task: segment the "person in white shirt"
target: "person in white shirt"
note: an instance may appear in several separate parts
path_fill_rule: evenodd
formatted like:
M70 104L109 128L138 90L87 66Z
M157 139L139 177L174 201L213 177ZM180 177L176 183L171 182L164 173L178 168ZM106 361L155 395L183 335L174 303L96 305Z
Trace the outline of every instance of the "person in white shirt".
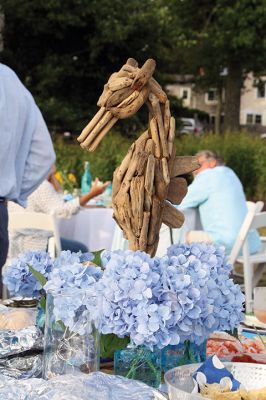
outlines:
M110 182L106 182L103 184L99 184L97 177L89 193L66 202L60 185L55 177L56 171L55 166L53 166L47 178L28 198L28 204L25 209L13 203L9 203L8 208L9 213L16 212L35 212L48 214L52 214L59 218L69 218L80 210L81 207L87 204L87 202L96 196L102 194ZM10 235L10 248L9 257L15 257L19 253L29 249L34 250L46 250L50 233L45 231L34 231L24 230L17 232L12 232ZM61 238L61 244L62 250L70 250L74 252L84 252L88 251L87 247L83 244L77 241Z

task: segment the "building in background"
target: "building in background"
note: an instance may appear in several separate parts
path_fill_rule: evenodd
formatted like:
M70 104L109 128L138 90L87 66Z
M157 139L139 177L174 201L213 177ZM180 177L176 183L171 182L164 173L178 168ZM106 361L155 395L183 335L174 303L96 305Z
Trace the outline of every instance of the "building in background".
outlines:
M217 108L220 107L220 114L221 124L223 124L224 116L224 108L225 94L223 90L220 97L216 88L209 88L207 91L203 90L197 86L193 75L173 75L173 82L167 85L166 88L169 94L181 99L184 106L190 109L195 109L206 112L209 116L209 121L208 121L210 128L214 127L218 112ZM240 125L252 131L261 132L259 133L266 132L266 76L259 77L260 79L254 77L252 73L249 73L245 79L242 91L240 107Z

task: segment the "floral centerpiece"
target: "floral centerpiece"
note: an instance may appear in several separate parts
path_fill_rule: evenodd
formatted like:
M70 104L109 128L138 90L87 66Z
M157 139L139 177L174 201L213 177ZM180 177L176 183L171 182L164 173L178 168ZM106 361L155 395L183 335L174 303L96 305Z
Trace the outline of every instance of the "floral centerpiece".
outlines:
M103 265L105 269L103 276L96 286L103 296L102 305L102 333L114 333L119 337L129 336L130 340L130 346L136 348L163 349L170 345L186 344L190 342L199 345L205 341L210 333L217 330L225 330L232 331L243 319L242 311L244 298L239 286L234 284L230 277L231 267L228 263L222 248L204 244L195 244L191 245L175 245L169 248L166 256L161 258L152 258L142 251L131 251L103 252L102 257ZM126 375L141 378L136 372L139 362L131 362L131 366ZM141 366L144 358L141 358Z
M143 380L157 387L160 383L161 365L161 349L164 363L167 363L167 350L171 346L185 346L189 353L192 344L199 346L206 340L209 334L215 331L233 331L243 319L242 309L244 298L239 286L234 284L230 276L232 268L228 263L222 248L201 243L189 245L174 245L169 248L167 254L161 258L156 257L152 258L146 253L139 251L102 251L101 258L103 270L94 265L87 266L93 259L91 252L84 255L64 252L54 261L45 253L28 252L12 263L11 267L5 273L4 282L12 294L43 296L47 298L48 316L51 309L54 320L46 316L46 337L50 334L56 325L56 335L63 332L64 343L66 338L74 339L85 333L88 319L93 315L99 317L98 309L95 302L101 301L101 331L105 340L101 343L104 350L123 348L129 342L128 349L118 353L115 362L116 371L120 374ZM62 349L74 365L77 360L68 352L70 340ZM86 370L87 366L85 362L82 368ZM79 346L75 347L77 353ZM147 377L151 373L152 378Z

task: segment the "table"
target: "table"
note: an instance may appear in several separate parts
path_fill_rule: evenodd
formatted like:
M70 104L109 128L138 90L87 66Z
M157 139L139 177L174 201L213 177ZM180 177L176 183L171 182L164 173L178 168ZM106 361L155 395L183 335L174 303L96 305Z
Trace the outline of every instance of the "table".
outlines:
M110 208L83 208L69 219L58 219L59 235L65 238L80 241L88 247L89 251L95 251L103 249L111 250L111 249L116 223L112 217L114 211Z
M183 225L180 229L173 229L172 231L173 243L180 243L184 242L185 233L191 230L198 230L202 229L198 209L194 208L189 208L191 209L181 210L185 217L185 221ZM167 248L171 245L171 236L169 227L164 224L162 224L160 232L160 237L159 244L157 249L156 256L163 257L166 253ZM128 249L128 241L123 237L123 233L121 229L117 225L115 229L113 241L111 251L120 250L124 250Z

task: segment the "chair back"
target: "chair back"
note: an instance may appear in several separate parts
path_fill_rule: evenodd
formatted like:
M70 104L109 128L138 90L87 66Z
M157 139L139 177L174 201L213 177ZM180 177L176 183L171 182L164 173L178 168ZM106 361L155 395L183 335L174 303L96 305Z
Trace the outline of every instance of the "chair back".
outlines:
M254 217L264 213L259 212L263 209L264 203L261 201L259 201L255 203L251 202L247 202L247 206L248 210L247 214L240 229L239 233L237 237L234 245L230 254L229 259L230 264L234 264L244 244L250 229L255 229L253 225Z
M254 211L254 209L256 213L260 212L263 209L264 203L263 201L254 202L248 201L246 203L248 211Z
M9 213L9 219L8 228L10 231L14 231L23 229L43 230L52 232L52 236L49 240L48 245L48 251L51 256L54 257L59 254L61 250L61 246L59 233L56 219L53 215L33 212L21 213L11 212L13 213Z

